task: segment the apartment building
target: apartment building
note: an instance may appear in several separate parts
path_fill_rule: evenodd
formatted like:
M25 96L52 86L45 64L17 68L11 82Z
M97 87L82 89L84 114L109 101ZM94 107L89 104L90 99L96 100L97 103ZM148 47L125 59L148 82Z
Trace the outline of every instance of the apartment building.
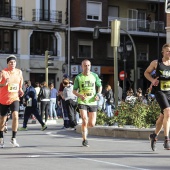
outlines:
M47 50L52 51L54 59L54 66L48 69L49 74L48 77L50 82L54 82L55 86L58 87L66 68L64 67L65 59L65 34L67 26L66 23L66 14L67 0L0 0L0 56L1 60L0 65L0 69L6 68L6 57L12 54L16 55L18 59L18 63L17 67L23 71L23 75L25 80L30 79L33 83L37 82L41 82L45 80L45 51Z
M130 39L128 35L129 33L134 41L136 49L136 61L138 73L137 78L137 88L140 87L146 89L149 85L143 75L144 71L152 60L161 57L161 48L164 43L166 43L166 22L167 18L164 7L164 0L70 0L70 49L71 75L73 76L79 73L81 70L80 64L83 59L89 59L92 63L92 70L99 74L103 81L103 85L109 83L113 88L114 84L114 61L113 50L111 47L111 21L116 19L121 22L120 39L120 43L124 48L129 43ZM131 53L125 50L121 53L118 54L118 72L124 71L126 67L127 76L126 81L126 88L133 87L134 83L130 76L131 73L134 68L134 50L133 47ZM93 39L93 31L96 26L98 26L100 31L98 39ZM120 85L123 86L123 82L120 78Z

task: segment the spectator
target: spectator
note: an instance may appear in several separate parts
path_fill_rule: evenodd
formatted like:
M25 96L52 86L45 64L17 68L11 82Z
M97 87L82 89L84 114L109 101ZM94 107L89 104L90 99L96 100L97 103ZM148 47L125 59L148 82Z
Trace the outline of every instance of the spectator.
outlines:
M56 102L58 93L57 89L54 88L54 84L52 83L51 82L49 88L50 86L50 119L54 119L52 118L57 119L58 119L56 111Z
M113 106L114 101L113 96L113 92L110 85L106 85L105 89L106 91L105 95L106 101L106 112L108 117L113 117L112 104Z
M26 90L24 95L25 107L26 105L24 116L23 127L19 128L20 131L26 131L27 129L27 125L29 117L30 119L31 114L33 114L39 122L40 123L42 127L41 130L44 131L47 127L40 116L39 113L37 106L37 100L35 88L32 86L31 85L31 81L29 80L27 81L25 81L24 84L26 88Z
M40 91L40 86L39 82L36 82L35 85L36 97L38 100L38 96ZM41 115L40 111L42 110L40 110L41 106L40 108L40 103L37 99L37 107L39 110L39 114Z
M140 88L139 87L136 93L136 101L143 103L145 98L144 97L142 93L142 89Z
M39 93L38 97L38 101L42 102L41 103L41 116L43 120L44 116L45 114L45 122L47 122L48 117L49 113L50 97L50 89L48 87L46 82L44 81L45 82L41 83L42 86Z
M118 80L118 102L121 102L122 101L122 97L123 93L122 87L120 87L119 82Z
M63 84L64 88L62 97L65 101L66 102L66 106L68 113L70 125L71 128L74 128L77 124L76 115L77 111L76 113L77 103L77 95L76 97L73 93L73 85L71 84L69 79L67 78L63 80Z
M58 104L61 108L62 109L63 119L64 122L63 129L65 128L69 128L70 125L69 124L68 112L66 107L66 103L64 99L62 97L64 88L63 83L64 79L66 79L70 77L66 74L64 74L63 77L63 79L61 83L60 84L59 90L58 93Z

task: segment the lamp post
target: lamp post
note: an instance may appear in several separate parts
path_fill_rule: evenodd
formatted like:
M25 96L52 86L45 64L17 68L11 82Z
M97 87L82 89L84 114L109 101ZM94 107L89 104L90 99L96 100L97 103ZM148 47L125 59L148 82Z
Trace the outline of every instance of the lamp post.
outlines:
M126 93L126 75L127 77L126 68L126 64L127 58L130 54L130 53L132 50L132 44L130 40L126 41L125 39L125 35L124 37L124 40L122 44L121 42L119 48L118 46L118 51L123 59L124 65L124 70L125 76L123 82L123 90L124 96Z

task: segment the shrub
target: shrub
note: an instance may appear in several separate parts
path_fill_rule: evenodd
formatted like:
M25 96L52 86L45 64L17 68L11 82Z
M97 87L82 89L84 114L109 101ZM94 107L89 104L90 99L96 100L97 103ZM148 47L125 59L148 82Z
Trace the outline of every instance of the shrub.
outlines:
M112 118L108 118L106 114L107 113L101 112L103 111L98 112L97 117L96 124L101 125L107 124L107 125L111 126L115 124L116 123L120 126L128 125L132 125L138 128L141 128L146 127L144 128L150 127L155 125L157 118L158 117L160 113L160 109L158 104L154 101L155 102L152 102L148 105L137 102L133 105L123 102L122 102L121 106L118 106L118 109L114 111L114 115Z

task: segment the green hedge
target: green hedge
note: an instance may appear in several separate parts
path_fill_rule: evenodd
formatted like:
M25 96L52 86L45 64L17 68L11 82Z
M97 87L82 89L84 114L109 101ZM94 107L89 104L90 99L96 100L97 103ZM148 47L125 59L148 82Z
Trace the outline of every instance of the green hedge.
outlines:
M114 115L112 118L108 118L106 113L102 112L103 111L98 111L97 116L96 124L99 125L107 125L111 126L117 123L119 127L120 126L128 125L132 125L138 128L146 128L154 126L158 117L160 113L160 108L156 101L152 102L151 101L148 105L137 102L133 105L123 102L122 101L121 106L118 106L118 109L114 111Z

